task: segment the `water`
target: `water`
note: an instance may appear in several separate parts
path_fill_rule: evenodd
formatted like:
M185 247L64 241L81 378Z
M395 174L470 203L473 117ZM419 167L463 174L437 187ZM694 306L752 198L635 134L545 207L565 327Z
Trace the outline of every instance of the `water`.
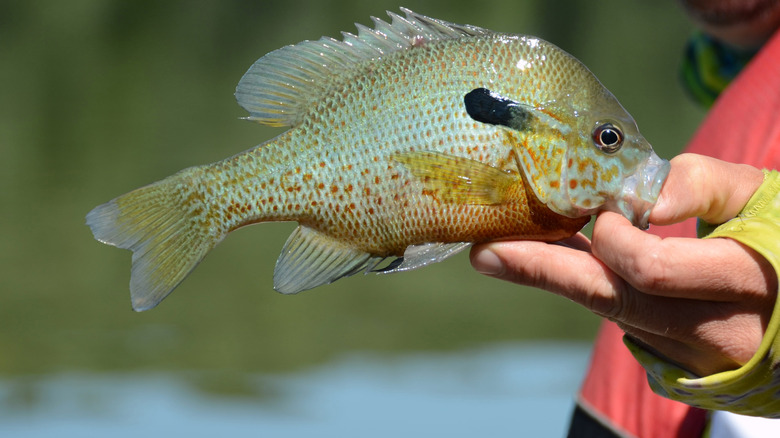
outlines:
M242 394L218 395L198 391L191 381L210 377L201 373L143 373L111 374L67 373L0 381L0 436L29 437L123 437L176 435L196 437L203 436L333 437L354 436L388 437L409 436L515 436L558 437L564 435L574 396L587 362L589 346L581 343L527 344L499 345L444 354L423 353L389 357L366 354L352 354L326 365L292 375L245 375L250 390Z

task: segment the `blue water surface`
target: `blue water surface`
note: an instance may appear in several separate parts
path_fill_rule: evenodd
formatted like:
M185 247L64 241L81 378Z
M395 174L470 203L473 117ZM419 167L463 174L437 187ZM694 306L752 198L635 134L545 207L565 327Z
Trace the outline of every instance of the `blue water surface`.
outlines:
M369 354L354 354L318 368L297 374L249 376L249 382L264 396L208 394L191 384L194 375L160 373L108 374L86 374L74 373L0 381L0 436L27 437L126 437L171 435L197 437L220 436L316 437L369 436L373 437L428 436L470 437L477 436L516 436L553 437L564 436L574 397L587 363L589 345L576 343L500 345L451 353L426 353L387 357Z

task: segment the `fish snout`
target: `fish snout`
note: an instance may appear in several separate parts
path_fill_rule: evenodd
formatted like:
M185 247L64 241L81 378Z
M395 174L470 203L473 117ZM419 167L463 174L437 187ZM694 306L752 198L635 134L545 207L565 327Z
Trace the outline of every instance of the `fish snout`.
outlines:
M617 199L616 205L618 212L631 221L633 225L643 230L649 228L649 214L656 203L661 189L670 170L670 161L660 158L652 149L649 156L637 167L635 172L626 178L621 192Z

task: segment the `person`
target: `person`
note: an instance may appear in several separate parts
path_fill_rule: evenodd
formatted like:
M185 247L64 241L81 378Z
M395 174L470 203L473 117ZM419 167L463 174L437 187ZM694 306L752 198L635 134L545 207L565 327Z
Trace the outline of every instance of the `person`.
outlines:
M698 98L718 98L684 153L671 160L671 171L650 216L652 234L636 229L620 215L608 212L597 215L591 242L581 234L560 243L503 241L474 246L470 259L476 271L504 280L545 289L571 299L605 318L594 348L590 369L578 396L569 436L693 437L758 427L780 437L780 420L763 420L758 423L740 422L743 417L722 412L780 418L780 306L777 302L777 273L780 268L780 173L758 169L780 169L780 3L776 0L681 0L685 9L705 34L705 48L688 50L690 68L686 78ZM739 75L732 81L722 78L731 70Z

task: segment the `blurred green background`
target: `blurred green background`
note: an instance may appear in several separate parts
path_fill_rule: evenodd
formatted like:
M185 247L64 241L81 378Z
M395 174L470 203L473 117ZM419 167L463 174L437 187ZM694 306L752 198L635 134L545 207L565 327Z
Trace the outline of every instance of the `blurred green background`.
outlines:
M249 373L288 372L322 363L349 351L371 351L389 355L413 351L454 350L496 342L536 339L592 339L599 320L573 303L546 293L482 277L471 270L466 255L415 272L386 276L357 276L295 296L283 296L272 291L272 266L293 224L265 224L239 230L217 247L185 282L154 311L132 313L128 292L130 253L97 243L83 221L89 209L118 195L192 165L216 161L258 144L282 131L238 120L245 115L232 96L240 76L258 57L281 46L346 31L400 5L391 1L305 0L263 1L132 1L128 0L20 1L0 1L0 354L0 379L70 372L105 372L207 370L216 377L192 383L206 392L241 394L243 376ZM691 26L673 1L625 0L497 0L492 2L408 0L402 5L432 17L508 32L534 34L553 42L581 59L624 104L661 156L669 159L684 146L704 112L689 101L677 79L679 61Z

